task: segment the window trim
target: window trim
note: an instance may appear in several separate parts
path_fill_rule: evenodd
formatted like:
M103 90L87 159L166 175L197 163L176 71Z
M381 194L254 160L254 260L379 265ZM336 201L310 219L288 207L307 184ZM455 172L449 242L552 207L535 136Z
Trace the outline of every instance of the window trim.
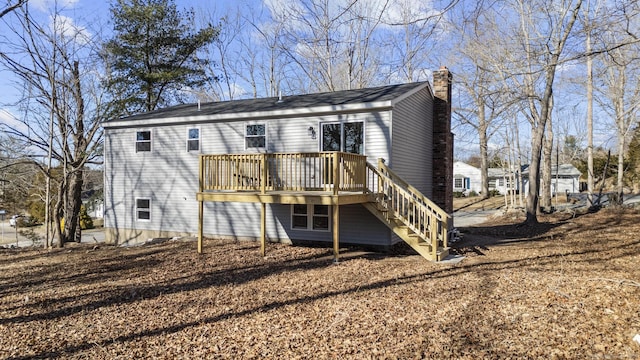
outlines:
M454 189L464 189L464 180L466 179L459 177L455 178L454 179ZM457 182L460 181L460 186L456 186L458 185Z
M136 130L135 135L135 152L138 153L151 153L153 150L153 137L154 137L153 133L151 129L145 129L143 130ZM147 151L142 151L138 150L138 144L141 143L146 143L148 142L149 144L149 150ZM148 132L149 134L149 140L138 140L138 134L143 132Z
M332 231L332 209L331 205L313 204L291 204L290 211L290 229L298 231L307 231L324 233ZM301 216L306 214L295 214L294 209L295 205L307 205L307 228L294 227L294 223L293 220L294 216ZM313 229L313 221L315 216L320 217L327 218L328 225L327 229ZM327 206L327 214L315 214L314 207L316 205Z
M318 143L319 147L319 151L323 151L324 146L323 125L340 124L340 152L345 152L345 145L344 130L345 124L356 123L362 123L362 151L360 155L366 155L366 120L341 120L339 121L325 121L319 122L318 127L319 131L319 141Z
M249 123L244 123L244 149L247 150L266 150L268 142L267 133L268 133L267 128L267 123L265 122L251 122ZM264 135L247 135L247 128L250 126L254 126L256 125L260 125L264 126ZM264 137L264 147L248 147L247 144L247 139L250 138L256 138L258 137Z
M186 151L189 153L194 153L198 154L201 153L202 145L201 147L202 141L201 142L202 137L202 133L200 127L195 126L197 127L188 127L186 130ZM190 149L189 145L190 141L196 141L197 139L198 145L198 149L196 150L190 150ZM190 136L190 131L192 130L194 129L198 130L198 138L196 139L191 139Z
M151 216L152 200L151 198L143 197L137 197L136 196L134 205L135 213L135 221L138 222L150 222L152 218ZM149 202L148 208L139 208L138 205L138 201L141 200L145 200ZM139 217L139 213L140 211L144 211L148 212L150 218L146 219L142 218Z

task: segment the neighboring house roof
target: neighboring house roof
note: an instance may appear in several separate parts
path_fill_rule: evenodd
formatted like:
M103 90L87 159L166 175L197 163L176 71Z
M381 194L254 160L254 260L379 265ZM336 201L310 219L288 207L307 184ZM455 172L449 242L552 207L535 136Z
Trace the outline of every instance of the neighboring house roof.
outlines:
M565 176L574 176L578 177L582 175L582 174L576 167L571 164L562 164L558 167L552 164L551 170L551 174L554 175ZM525 175L529 173L529 165L523 165L522 170L522 174Z
M124 118L108 120L103 123L103 127L120 127L132 122L140 123L149 120L154 121L172 119L179 119L183 122L202 120L204 116L209 121L216 120L220 121L281 116L299 116L303 114L310 114L343 111L362 110L393 106L396 102L430 85L427 81L405 84L391 85L371 88L300 95L284 96L280 99L276 97L238 100L204 103L199 105L193 104L184 104L130 116Z
M487 168L488 174L487 174L489 178L500 178L508 176L511 174L511 171L501 168Z
M466 163L460 161L456 161L453 166L454 168L454 177L463 177L467 176L471 173L478 174L480 173L480 169Z

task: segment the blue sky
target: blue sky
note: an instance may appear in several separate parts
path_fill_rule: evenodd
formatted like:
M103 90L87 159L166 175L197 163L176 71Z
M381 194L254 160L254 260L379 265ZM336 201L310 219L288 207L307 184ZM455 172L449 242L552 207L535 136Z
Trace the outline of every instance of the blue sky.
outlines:
M59 9L59 19L64 22L65 26L86 34L89 37L99 34L102 39L108 38L111 30L110 19L110 1L78 0L29 0L30 10L44 25L51 22L51 10L54 5ZM179 8L189 7L203 14L224 15L229 8L241 6L244 14L247 8L254 10L253 15L265 14L267 9L282 9L284 4L295 6L297 0L241 0L237 1L219 0L175 0ZM12 119L12 113L17 113L16 108L7 105L16 103L21 97L20 91L16 88L15 79L11 73L0 70L0 122L15 123ZM400 11L407 10L413 14L422 15L429 11L433 1L425 0L393 0L393 6L386 8L385 15L391 19L398 16ZM477 148L476 139L473 134L464 134L454 129L457 134L456 139L456 150L462 150L468 148L468 152L475 152ZM5 21L11 21L11 15L7 15L0 22L0 40L7 34ZM596 134L599 143L610 142L612 132ZM526 137L529 127L526 123L520 127L524 145L529 143ZM378 6L386 0L366 0L367 5ZM247 91L248 88L234 82L233 86L237 86L239 92ZM347 0L333 0L332 4L338 4ZM581 119L583 114L575 114L575 108L572 114ZM566 111L564 115L559 113L559 117L566 117ZM581 129L569 129L577 132ZM502 141L496 137L496 141Z
M52 22L50 14L54 13L55 8L59 9L58 21L64 23L64 27L71 28L78 32L85 33L88 38L99 34L104 38L108 38L111 29L110 18L110 1L80 0L29 0L29 9L32 15L42 23L50 27ZM0 68L0 118L0 122L18 125L13 118L17 111L15 107L10 105L17 103L21 98L21 92L15 78L12 73ZM260 0L243 0L239 2L220 0L216 1L196 0L175 0L179 9L192 8L197 11L203 10L216 14L225 12L227 7L247 3L255 3L260 7ZM10 33L7 29L7 22L13 21L11 13L0 20L0 37L10 36L6 40L11 41Z

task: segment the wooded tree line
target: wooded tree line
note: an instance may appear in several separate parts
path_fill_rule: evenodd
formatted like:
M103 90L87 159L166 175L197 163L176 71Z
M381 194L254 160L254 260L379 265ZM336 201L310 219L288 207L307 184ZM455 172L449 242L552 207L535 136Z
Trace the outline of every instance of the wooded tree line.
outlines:
M550 174L554 147L585 149L589 191L595 189L594 149L606 128L618 155L617 191L622 193L629 142L638 123L640 6L633 0L480 1L346 0L250 1L216 11L209 8L180 9L173 0L116 0L111 3L110 17L92 27L95 19L69 18L65 9L52 5L44 16L25 1L9 2L1 10L0 61L4 69L13 73L15 86L24 96L14 104L2 104L13 109L14 123L1 126L2 148L18 162L29 160L45 176L48 190L53 182L57 191L47 191L46 199L57 196L47 217L66 220L64 228L54 227L61 245L71 239L77 225L83 170L90 164L100 164L102 135L100 125L103 120L190 101L213 101L361 88L392 83L428 80L431 70L445 64L454 74L454 106L457 138L472 138L481 160L484 194L488 194L487 167L492 150L499 144L507 167L516 168L529 163L530 185L526 199L527 221L536 223L538 207L550 203ZM108 20L110 31L97 30ZM26 155L43 156L36 161Z

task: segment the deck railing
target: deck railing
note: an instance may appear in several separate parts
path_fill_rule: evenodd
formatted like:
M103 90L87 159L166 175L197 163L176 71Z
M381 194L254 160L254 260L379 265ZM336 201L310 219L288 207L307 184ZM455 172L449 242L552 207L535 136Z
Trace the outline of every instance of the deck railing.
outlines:
M379 161L377 168L366 161L366 156L341 152L317 152L311 153L222 154L221 155L200 155L200 192L211 191L258 191L264 194L268 191L321 191L332 192L335 196L341 191L371 193L373 199L388 217L389 222L400 221L414 233L431 244L434 260L438 247L447 248L450 216L419 191L403 180L385 165L383 161Z
M200 191L259 191L263 193L267 191L330 191L336 194L340 191L363 192L367 191L366 182L366 156L341 152L318 152L314 153L284 153L200 155Z

